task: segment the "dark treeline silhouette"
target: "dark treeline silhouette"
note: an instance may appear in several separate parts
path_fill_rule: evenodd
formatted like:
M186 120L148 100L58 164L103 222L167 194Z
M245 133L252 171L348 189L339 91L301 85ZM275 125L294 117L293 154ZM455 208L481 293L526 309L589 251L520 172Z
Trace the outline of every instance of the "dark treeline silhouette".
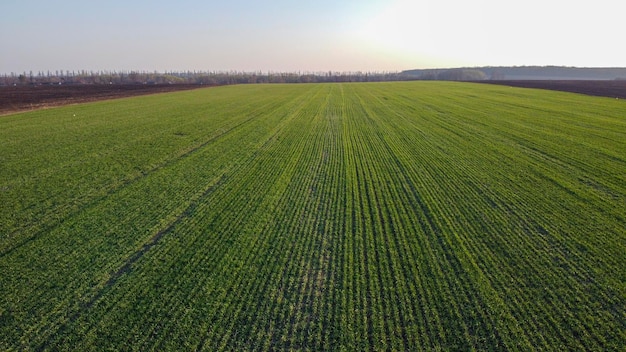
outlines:
M411 79L396 72L318 72L314 73L288 72L242 72L238 71L222 72L199 71L171 72L121 71L57 71L12 73L0 75L0 86L27 85L97 84L180 84L221 85L258 83L305 83L338 82L372 82L406 80Z

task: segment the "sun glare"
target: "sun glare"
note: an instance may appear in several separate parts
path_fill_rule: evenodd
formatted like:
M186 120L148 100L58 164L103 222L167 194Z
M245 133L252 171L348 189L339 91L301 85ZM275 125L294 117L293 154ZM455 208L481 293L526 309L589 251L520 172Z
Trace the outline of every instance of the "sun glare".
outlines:
M477 9L468 5L451 4L447 2L428 3L403 0L399 0L392 3L365 21L361 27L358 34L360 40L367 49L380 55L387 55L392 61L412 63L421 62L425 64L431 62L435 65L454 64L460 52L475 52L476 44L475 37L481 34L481 27L474 25L481 20L482 15Z
M384 48L384 50L404 48L406 44L414 40L415 30L418 24L415 17L418 12L416 4L409 1L402 0L392 4L366 21L363 26L360 34L363 40L372 47Z

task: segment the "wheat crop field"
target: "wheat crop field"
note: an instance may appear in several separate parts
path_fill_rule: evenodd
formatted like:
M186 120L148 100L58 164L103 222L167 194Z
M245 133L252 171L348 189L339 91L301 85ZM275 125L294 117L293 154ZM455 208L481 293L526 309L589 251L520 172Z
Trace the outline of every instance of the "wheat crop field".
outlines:
M86 103L0 116L0 350L162 351L169 350L449 351L616 350L626 347L626 103L621 100L550 91L453 82L391 82L377 83L237 85Z

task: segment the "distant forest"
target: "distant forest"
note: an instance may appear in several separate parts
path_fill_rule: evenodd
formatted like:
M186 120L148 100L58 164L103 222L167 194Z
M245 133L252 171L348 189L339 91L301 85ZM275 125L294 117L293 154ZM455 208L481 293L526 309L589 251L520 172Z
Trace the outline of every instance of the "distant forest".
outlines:
M511 67L480 67L445 69L420 69L403 71L400 75L405 79L428 80L455 80L466 81L489 80L621 80L626 79L626 68L586 68L555 66L515 66Z
M411 77L404 77L400 72L341 72L303 73L243 72L236 71L224 72L194 71L161 73L157 72L133 71L86 71L63 71L29 72L5 74L0 76L0 86L27 85L76 84L180 84L221 85L259 83L305 83L338 82L371 82L409 80Z
M427 80L476 81L487 80L626 80L626 68L583 68L556 66L517 66L515 67L483 67L436 69L418 69L399 72L304 72L243 72L239 71L219 72L215 71L157 72L135 71L46 71L14 73L0 75L0 86L27 85L82 84L181 84L220 85L262 83L311 83L334 82L365 82Z

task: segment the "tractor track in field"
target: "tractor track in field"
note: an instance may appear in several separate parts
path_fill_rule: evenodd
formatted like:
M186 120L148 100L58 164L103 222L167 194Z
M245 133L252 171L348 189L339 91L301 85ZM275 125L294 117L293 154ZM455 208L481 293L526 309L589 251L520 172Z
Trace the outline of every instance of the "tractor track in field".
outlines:
M151 169L143 171L135 177L129 178L121 182L116 186L106 191L106 193L101 196L96 198L91 202L85 206L79 209L72 214L68 215L68 218L75 214L82 212L106 198L124 188L160 170L189 156L225 135L252 120L255 117L249 117L241 122L202 142L188 149L181 154L174 158L166 160L162 163L157 165ZM0 258L1 258L11 253L17 249L35 240L41 235L49 232L60 224L56 223L52 223L45 226L45 225L35 234L23 240L10 248L0 252Z
M190 217L205 198L209 197L211 193L217 189L227 181L231 173L256 159L260 149L264 149L269 144L275 140L284 124L279 124L267 138L260 145L256 151L250 155L246 162L240 165L233 165L225 169L210 182L205 185L201 190L192 195L186 204L178 209L169 220L162 226L135 251L125 258L116 270L111 271L107 280L87 299L79 303L78 309L69 316L64 324L59 327L55 335L61 334L79 319L86 312L93 308L96 303L113 288L120 279L132 271L135 264L167 235L171 233L179 224ZM192 147L176 158L169 160L136 178L128 181L123 185L108 193L105 198L116 191L166 167L196 153L216 140L245 125L256 118L256 114L251 114L246 119L203 142ZM36 349L39 351L48 350L55 339L47 339ZM36 239L36 237L25 241L22 245ZM270 103L258 109L262 111ZM301 105L296 111L301 111Z

